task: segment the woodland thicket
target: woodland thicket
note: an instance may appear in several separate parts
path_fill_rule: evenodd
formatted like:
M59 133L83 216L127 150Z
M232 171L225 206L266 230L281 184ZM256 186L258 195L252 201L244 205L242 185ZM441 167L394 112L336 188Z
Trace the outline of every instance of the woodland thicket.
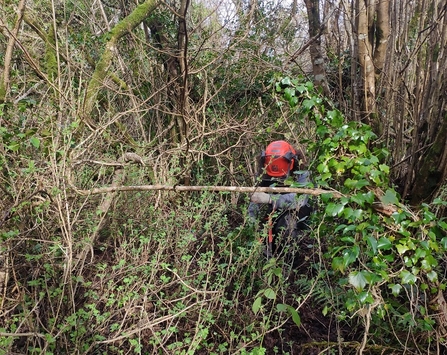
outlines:
M446 259L447 97L446 93L447 5L443 0L398 1L260 0L240 1L144 0L0 0L0 354L444 354L447 342ZM269 141L283 138L305 150L313 186L300 186L290 181L290 188L303 189L312 196L311 228L283 254L267 260L261 251L268 228L247 224L246 209L258 169L256 158Z

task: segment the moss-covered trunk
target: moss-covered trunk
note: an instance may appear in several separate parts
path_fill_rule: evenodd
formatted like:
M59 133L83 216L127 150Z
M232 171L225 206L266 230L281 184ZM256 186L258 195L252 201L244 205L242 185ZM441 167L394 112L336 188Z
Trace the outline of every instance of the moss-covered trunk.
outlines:
M120 39L127 34L144 21L147 16L159 5L160 1L158 0L148 0L136 7L134 11L118 23L108 34L108 39L101 57L97 63L96 67L88 86L84 102L83 119L90 119L100 89L103 85L104 81L108 75L108 71L113 60L117 45Z

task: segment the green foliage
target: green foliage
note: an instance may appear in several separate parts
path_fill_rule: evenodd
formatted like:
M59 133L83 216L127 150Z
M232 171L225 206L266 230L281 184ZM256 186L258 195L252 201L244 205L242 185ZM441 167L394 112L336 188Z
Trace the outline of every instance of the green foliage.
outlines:
M375 135L369 126L356 122L345 122L343 115L328 102L322 99L315 91L312 84L282 77L276 84L276 93L295 110L300 119L310 119L315 123L316 140L308 142L309 150L315 155L311 165L314 171L314 180L318 186L338 191L342 197L334 198L330 193L321 196L317 220L319 224L318 233L326 242L325 260L331 265L330 270L334 283L346 290L342 299L346 310L331 309L345 319L347 310L352 315L371 313L374 324L370 327L381 327L382 331L373 341L379 342L386 338L392 338L396 331L408 329L419 332L428 345L437 321L437 311L426 307L427 301L435 299L437 294L446 288L442 268L446 254L447 223L432 212L432 206L423 204L417 214L412 213L389 183L389 168L385 162L388 152L383 148L374 146ZM380 206L391 206L392 213L379 214ZM436 204L447 204L439 199ZM383 325L387 320L391 321L388 326Z
M424 340L437 325L434 297L444 286L445 224L437 219L431 206L423 206L416 217L401 201L399 194L388 185L387 151L373 145L375 138L367 126L345 120L344 115L317 93L312 83L296 79L274 77L279 68L298 68L301 63L290 65L291 54L302 47L302 35L297 35L296 14L287 2L260 1L249 11L242 7L229 12L204 2L189 4L187 19L187 47L180 44L178 3L163 3L146 17L140 10L138 22L120 22L138 4L105 0L97 7L82 1L51 2L39 0L25 10L25 16L18 27L8 80L11 89L0 88L0 125L0 305L0 353L89 354L161 353L176 354L239 354L295 353L287 342L301 342L317 309L341 330L346 323L359 330L356 316L370 313L372 321L370 332L377 344L402 330L422 330L415 338ZM127 192L83 195L77 190L110 187L118 171L126 172L125 185L174 184L186 178L199 185L251 185L253 158L268 139L297 137L308 136L316 185L337 190L345 197L321 196L314 234L307 243L309 252L296 275L282 258L264 260L259 241L266 234L244 224L245 199L235 193ZM13 1L6 1L2 12L7 30L15 29L17 18ZM179 118L186 118L188 136L183 145L173 139ZM146 166L117 161L129 149L142 156ZM378 203L397 205L397 211L390 216L378 215L375 208ZM334 62L350 75L350 59L335 55ZM108 29L122 30L126 37L107 47L113 35ZM3 65L7 38L0 34L0 61ZM110 49L107 65L99 61L106 47ZM88 86L99 89L90 103ZM104 75L94 75L95 68L104 69ZM106 200L111 207L102 209Z
M155 196L149 193L130 193L117 203L117 211L95 244L92 256L97 262L83 264L81 274L75 264L71 264L72 274L63 273L67 263L66 235L54 234L43 241L38 238L15 250L15 259L21 260L22 268L16 268L17 278L27 281L23 290L27 299L2 328L3 333L14 333L31 315L36 303L47 311L37 314L38 320L35 330L42 337L33 342L33 353L87 353L99 351L113 353L124 345L128 352L137 353L151 352L163 348L171 354L190 354L201 352L220 354L240 352L250 354L262 354L262 337L273 324L263 317L256 320L248 307L246 312L241 312L247 299L253 298L262 282L256 274L260 250L251 244L253 235L247 236L245 228L230 226L228 220L229 207L224 194L195 193L180 203L178 195L167 193L159 208L154 208ZM81 221L76 226L76 240L71 246L76 256L88 243L92 232L96 227L96 214L91 211L79 209ZM7 336L0 336L0 343L11 349L23 349L21 343ZM18 231L1 233L1 240L14 245L21 237ZM280 307L275 313L296 317L294 310ZM273 277L271 283L279 293L280 283ZM121 339L115 344L107 344L108 339ZM272 303L264 306L267 310L276 306ZM129 178L139 179L135 171ZM271 299L273 295L266 290L265 295ZM33 228L42 229L43 225L37 224ZM128 206L142 206L136 210Z
M266 287L259 290L253 303L252 308L253 313L257 314L261 310L263 299L270 301L274 301L277 299L277 295L281 287L284 287L283 268L278 265L278 260L272 257L268 262L262 269L264 273L264 277L266 281ZM295 308L289 305L282 303L276 303L276 310L281 313L284 312L290 315L294 323L299 327L301 324L301 320L299 315Z

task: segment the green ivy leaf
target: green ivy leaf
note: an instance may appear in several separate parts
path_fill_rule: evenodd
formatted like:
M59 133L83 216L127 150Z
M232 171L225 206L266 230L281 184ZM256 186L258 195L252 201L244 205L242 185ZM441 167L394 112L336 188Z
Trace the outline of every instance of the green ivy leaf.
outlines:
M291 107L295 107L298 103L298 98L295 96L292 97L288 100L289 104Z
M436 272L432 270L433 271L428 272L427 274L427 278L432 282L436 282L438 279L437 273Z
M284 91L284 96L288 102L289 101L290 101L293 96L294 98L295 94L295 90L293 88L287 87Z
M312 109L315 105L315 100L313 99L305 99L302 104L304 108L308 109L308 110Z
M342 204L329 203L326 207L326 213L329 215L334 217L338 215L343 211L344 207L344 205Z
M343 214L345 217L351 221L354 221L360 219L361 215L362 217L363 210L359 209L355 209L349 208L348 209L344 209Z
M20 147L20 143L15 141L13 141L6 147L10 150L14 152L17 152L18 151Z
M407 214L404 212L393 212L391 216L394 220L396 223L400 223L405 220L407 219Z
M343 123L344 119L343 120L343 115L337 110L331 110L327 112L327 116L330 120L332 126L336 127L340 127Z
M351 197L351 201L352 201L358 204L362 207L364 207L365 203L370 204L372 204L374 201L375 197L371 190L370 192L364 193L358 193L355 195Z
M374 299L371 293L367 291L364 291L360 292L358 297L359 301L363 304L370 304L374 303Z
M302 94L303 93L307 91L306 87L303 85L298 85L296 88L296 90Z
M398 296L399 295L401 290L402 290L402 286L399 284L390 284L388 287L391 289L392 293L394 296Z
M348 178L344 183L345 187L352 189L360 189L365 186L369 186L369 182L365 179L357 180L355 180Z
M386 205L393 204L398 204L399 202L399 200L395 191L391 189L387 189L385 195L380 198L381 202Z
M290 78L288 77L284 77L283 79L282 77L281 84L282 84L286 86L288 86L292 84L292 82Z
M362 143L363 144L349 144L349 148L351 152L357 152L361 154L365 154L366 153L368 149L366 145Z
M367 283L371 285L375 283L380 282L382 279L383 278L379 275L375 273L368 271L364 270L366 271L361 271Z
M401 226L398 231L401 234L406 237L410 237L411 235L411 233L402 226Z
M383 172L387 174L389 174L389 169L390 169L387 165L383 164L380 164L379 167L379 169Z
M323 203L328 204L330 200L331 198L332 200L333 194L331 193L323 193L325 194L321 194L320 197Z
M426 254L427 254L426 250L419 248L418 247L415 251L413 259L413 260L415 263L418 259L425 258Z
M317 170L320 174L325 173L329 171L328 168L327 164L323 163L321 163L317 166Z
M385 237L381 237L377 242L377 249L382 250L389 250L393 247L393 243L387 238Z
M401 255L405 253L406 251L410 250L409 246L405 243L405 244L398 243L400 244L396 244L396 248L399 254Z
M378 246L378 241L373 236L369 235L365 237L367 238L366 239L368 244L372 250L374 255L377 254Z
M352 286L354 286L357 291L362 291L366 285L367 283L366 279L362 272L354 271L350 273L348 278L349 282Z
M344 258L338 257L334 257L332 260L332 269L336 271L339 271L343 273L345 269L345 265L343 259Z
M438 262L432 255L428 254L430 255L426 255L424 259L422 260L421 264L421 268L425 270L430 270L438 265Z
M343 259L344 265L345 267L351 264L356 261L359 255L360 251L360 249L358 245L354 245L352 248L346 249L343 253Z
M413 274L411 273L407 270L403 270L400 274L401 279L403 284L409 284L411 285L416 283L417 279L417 277Z

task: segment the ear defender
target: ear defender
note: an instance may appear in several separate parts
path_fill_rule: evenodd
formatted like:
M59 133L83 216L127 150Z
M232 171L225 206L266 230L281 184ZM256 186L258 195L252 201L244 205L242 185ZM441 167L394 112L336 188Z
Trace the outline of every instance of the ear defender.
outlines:
M293 151L288 151L284 156L284 158L288 160L290 162L290 166L289 170L292 171L295 165L295 162L298 162L297 155L292 152Z
M261 153L260 160L260 166L263 167L265 166L266 154L265 150L264 149Z

